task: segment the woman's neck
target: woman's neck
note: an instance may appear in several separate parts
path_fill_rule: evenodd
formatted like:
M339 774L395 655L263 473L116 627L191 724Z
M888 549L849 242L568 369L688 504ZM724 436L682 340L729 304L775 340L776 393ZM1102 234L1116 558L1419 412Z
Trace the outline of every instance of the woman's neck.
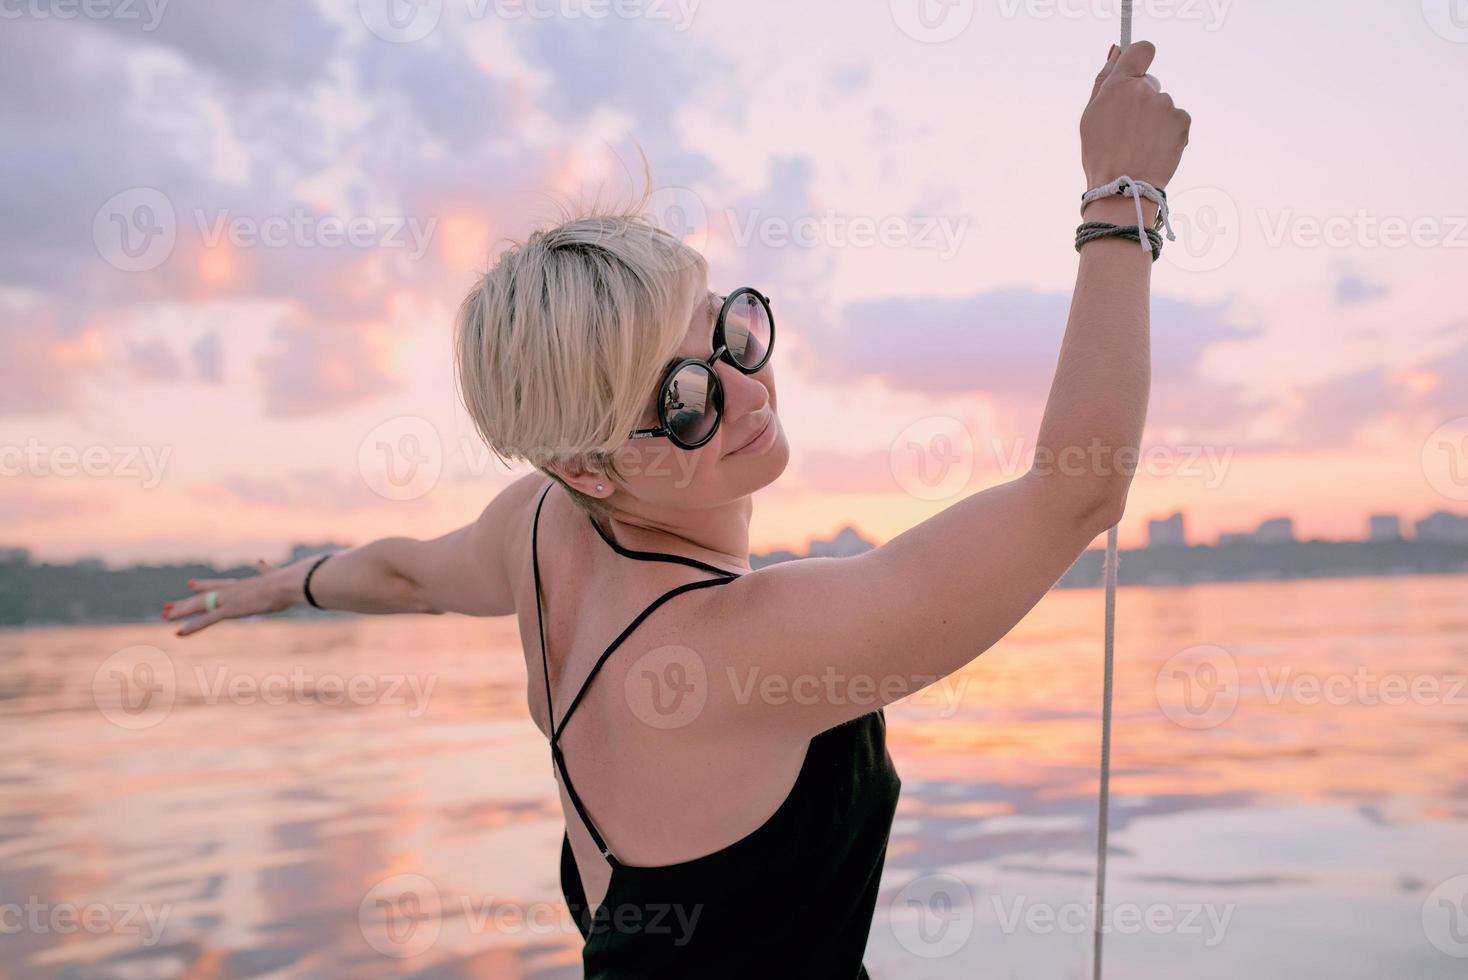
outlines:
M617 543L631 550L657 551L696 559L727 570L743 574L749 571L749 525L752 512L752 497L745 496L720 507L695 511L665 511L655 514L613 504L609 516L600 519L600 524Z

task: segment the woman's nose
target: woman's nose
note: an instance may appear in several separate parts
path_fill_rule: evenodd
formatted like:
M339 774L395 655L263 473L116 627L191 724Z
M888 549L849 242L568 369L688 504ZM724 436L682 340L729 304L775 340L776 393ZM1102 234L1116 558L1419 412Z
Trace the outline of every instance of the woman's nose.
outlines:
M725 363L719 362L719 379L724 391L724 409L727 417L737 419L760 411L769 401L769 391L761 377L766 374L764 370L748 375Z

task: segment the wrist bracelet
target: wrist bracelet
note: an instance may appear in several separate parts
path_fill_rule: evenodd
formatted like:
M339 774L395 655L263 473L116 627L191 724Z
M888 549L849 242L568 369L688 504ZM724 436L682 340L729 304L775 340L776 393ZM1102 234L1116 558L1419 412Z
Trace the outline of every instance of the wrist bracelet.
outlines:
M1141 228L1145 222L1141 201L1144 197L1160 206L1157 219L1153 226L1157 229L1166 228L1169 241L1177 240L1170 223L1170 211L1166 192L1145 181L1136 180L1127 176L1123 176L1108 184L1088 190L1082 196L1081 212L1083 217L1087 206L1100 198L1111 196L1128 196L1134 200L1137 217L1137 226ZM1147 245L1143 243L1144 250Z
M1142 242L1144 250L1151 251L1154 263L1160 257L1162 246L1162 239L1159 233L1154 230L1137 226L1121 226L1104 222L1087 222L1078 227L1075 246L1078 252L1088 243L1105 238L1120 238Z
M332 554L328 553L318 558L309 569L304 579L303 588L304 595L308 603L313 607L319 609L324 609L315 600L311 592L310 585L311 579L316 571Z

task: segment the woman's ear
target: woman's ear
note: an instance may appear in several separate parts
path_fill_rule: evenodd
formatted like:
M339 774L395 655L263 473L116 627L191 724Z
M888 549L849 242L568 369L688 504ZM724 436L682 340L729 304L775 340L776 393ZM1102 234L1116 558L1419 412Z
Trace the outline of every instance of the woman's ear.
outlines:
M567 464L549 464L544 468L571 488L587 496L598 498L608 496L611 488L611 481L604 473L573 463Z

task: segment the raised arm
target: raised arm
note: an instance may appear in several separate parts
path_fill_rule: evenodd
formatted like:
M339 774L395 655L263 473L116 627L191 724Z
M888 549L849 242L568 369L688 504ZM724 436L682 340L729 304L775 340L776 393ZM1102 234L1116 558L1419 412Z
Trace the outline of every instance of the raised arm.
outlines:
M841 559L811 559L774 566L717 591L709 602L737 604L729 621L741 623L728 677L780 676L776 691L802 683L816 696L763 698L746 686L734 694L739 710L801 734L813 733L900 698L961 668L1006 634L1054 584L1093 539L1120 519L1138 453L1149 388L1149 297L1152 257L1134 241L1103 239L1082 248L1069 319L1030 471L1012 482L971 495L863 556ZM1083 156L1089 187L1105 184L1124 174L1164 187L1179 163L1190 121L1145 75L1155 49L1143 41L1107 63L1082 120ZM1085 218L1135 225L1134 203L1121 199L1092 204Z
M525 514L527 497L545 481L536 473L518 480L497 494L474 522L429 541L399 536L379 539L336 554L318 568L310 580L313 598L325 609L371 614L455 612L473 616L498 616L513 613L515 606L504 555L507 540ZM257 577L240 579L202 579L188 583L195 595L166 605L164 619L184 621L178 635L187 636L222 620L282 611L304 604L303 580L318 555L278 568L260 567ZM212 611L205 611L205 594L218 591L218 606Z

